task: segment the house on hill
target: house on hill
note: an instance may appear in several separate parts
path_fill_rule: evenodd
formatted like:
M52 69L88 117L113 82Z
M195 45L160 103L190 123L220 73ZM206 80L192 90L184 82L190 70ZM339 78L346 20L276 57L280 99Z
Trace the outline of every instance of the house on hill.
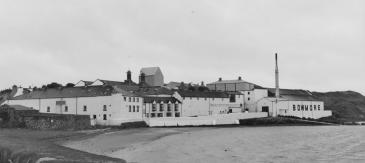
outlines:
M160 68L158 67L145 67L147 68L142 68L140 71L140 80L141 80L147 84L149 86L163 86L164 84L164 77Z

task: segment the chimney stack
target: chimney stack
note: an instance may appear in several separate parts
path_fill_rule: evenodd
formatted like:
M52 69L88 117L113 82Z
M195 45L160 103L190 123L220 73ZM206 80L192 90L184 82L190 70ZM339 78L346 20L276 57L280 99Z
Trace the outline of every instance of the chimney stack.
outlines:
M143 85L144 83L145 85L145 74L143 73L141 73L139 79L139 84Z
M222 78L220 76L219 81L222 81Z
M130 70L128 70L127 73L127 83L130 83L128 84L132 83L132 74Z
M275 84L276 88L275 86L276 90L275 93L276 98L279 98L280 96L279 80L279 74L278 61L278 57L276 52L275 55L275 61L276 65L275 72Z
M242 77L240 76L239 75L238 80L242 80Z

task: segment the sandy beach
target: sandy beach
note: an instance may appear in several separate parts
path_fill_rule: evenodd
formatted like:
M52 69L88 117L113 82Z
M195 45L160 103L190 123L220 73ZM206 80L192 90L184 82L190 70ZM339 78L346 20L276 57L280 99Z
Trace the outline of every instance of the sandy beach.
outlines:
M93 153L124 159L128 162L152 163L153 162L179 163L192 162L361 162L365 161L365 141L363 138L365 135L365 128L353 126L289 126L287 127L246 127L224 128L158 128L134 129L114 132L101 135L81 141L71 141L64 144L65 146Z

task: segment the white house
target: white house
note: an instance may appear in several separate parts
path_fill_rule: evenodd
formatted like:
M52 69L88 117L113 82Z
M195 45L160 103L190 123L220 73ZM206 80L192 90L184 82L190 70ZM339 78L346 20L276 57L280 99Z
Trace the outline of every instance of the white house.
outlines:
M57 88L49 89L51 88L36 89L32 91L12 98L6 101L8 105L21 105L38 110L42 113L70 114L81 115L90 115L90 118L97 122L95 124L104 125L119 125L123 122L142 121L142 112L143 98L127 91L120 91L120 88L109 86L90 86L86 87Z

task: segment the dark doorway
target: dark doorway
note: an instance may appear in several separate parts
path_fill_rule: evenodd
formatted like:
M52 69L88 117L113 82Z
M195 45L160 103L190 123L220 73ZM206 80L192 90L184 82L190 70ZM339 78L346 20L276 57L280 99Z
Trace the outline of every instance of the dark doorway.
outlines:
M262 112L267 112L268 114L269 110L269 107L267 106L263 106L262 108Z
M103 120L107 120L107 115L105 113L103 116Z

